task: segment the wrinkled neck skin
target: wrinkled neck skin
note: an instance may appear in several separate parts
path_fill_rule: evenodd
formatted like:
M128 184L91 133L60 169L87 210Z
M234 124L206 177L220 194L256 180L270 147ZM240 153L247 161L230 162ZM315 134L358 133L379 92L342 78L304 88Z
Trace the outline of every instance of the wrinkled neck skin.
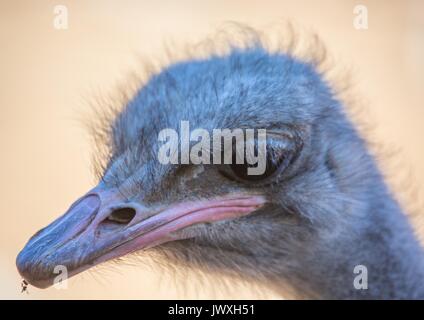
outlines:
M290 283L294 289L293 298L316 299L424 299L424 260L423 251L414 235L405 215L396 203L387 194L380 197L373 197L378 200L371 204L365 217L354 217L342 226L340 233L332 232L320 235L315 240L315 245L311 244L311 248L298 262L296 266L297 271L290 274L285 272L281 277L282 281L273 288L286 297L284 283ZM367 289L356 289L354 285L355 278L363 274L362 270L354 273L354 268L359 265L365 266L367 270Z
M326 243L321 243L319 248L304 260L298 274L302 276L287 279L296 288L297 296L305 298L332 299L424 299L424 272L423 253L404 216L400 211L382 206L374 212L368 222L368 227L362 230L353 230ZM354 268L359 265L365 266L367 270L367 289L356 289L354 285L355 278L363 274L363 269L354 272ZM389 220L379 219L379 215L390 215Z

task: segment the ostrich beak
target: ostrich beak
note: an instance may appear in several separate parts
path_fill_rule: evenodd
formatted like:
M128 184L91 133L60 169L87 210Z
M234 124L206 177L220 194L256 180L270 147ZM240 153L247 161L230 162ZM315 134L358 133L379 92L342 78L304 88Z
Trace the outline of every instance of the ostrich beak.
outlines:
M74 203L67 212L49 225L35 234L28 242L18 256L16 262L19 272L28 283L40 288L45 288L54 284L59 270L66 268L67 276L70 277L101 263L142 249L146 249L170 241L184 239L183 234L176 231L195 224L235 218L249 214L263 205L266 201L262 196L254 195L233 195L218 198L176 203L168 206L151 208L146 207L139 203L126 201L117 189L107 189L100 187L96 187Z

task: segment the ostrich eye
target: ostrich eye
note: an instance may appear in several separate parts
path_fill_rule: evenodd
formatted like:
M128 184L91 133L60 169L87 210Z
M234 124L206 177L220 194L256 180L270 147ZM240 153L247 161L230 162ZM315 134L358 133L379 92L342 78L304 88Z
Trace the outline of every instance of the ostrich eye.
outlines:
M247 163L245 158L243 164L236 164L235 161L229 166L234 176L240 180L253 182L257 182L265 180L271 177L280 172L280 169L286 161L284 161L288 158L284 155L275 155L271 150L267 150L265 169L264 173L259 175L249 174L249 168L253 168L257 166L255 163L254 165Z
M267 133L266 142L266 149L261 145L259 146L257 140L253 140L246 141L244 147L237 148L237 144L233 144L231 158L231 162L224 162L228 164L221 167L219 171L223 176L229 179L258 185L259 184L263 185L269 183L283 173L292 162L296 160L303 145L295 136L282 133ZM247 158L246 153L254 151L250 158L254 164L250 164ZM265 153L265 158L259 155Z

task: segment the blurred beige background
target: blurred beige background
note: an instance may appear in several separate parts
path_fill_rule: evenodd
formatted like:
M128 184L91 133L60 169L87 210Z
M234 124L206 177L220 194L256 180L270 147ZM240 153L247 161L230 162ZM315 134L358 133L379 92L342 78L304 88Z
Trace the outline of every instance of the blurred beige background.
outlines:
M290 20L319 34L336 60L353 71L355 90L365 103L367 114L375 125L374 139L397 151L397 163L391 174L407 176L406 185L414 184L419 195L424 176L423 120L424 112L424 1L349 1L310 0L276 1L160 1L63 1L10 1L0 0L0 180L0 298L44 299L89 298L274 298L273 294L265 290L233 283L225 291L209 284L201 285L190 276L183 282L154 269L141 266L104 269L93 273L85 273L70 280L67 290L29 288L30 294L20 294L20 279L14 264L16 255L31 235L66 210L73 200L91 187L94 182L90 171L88 138L77 119L87 106L83 98L102 92L107 92L121 82L138 64L135 53L153 57L163 48L163 42L171 39L178 43L190 43L210 34L225 21L231 20L243 22L261 28L282 18ZM353 7L358 4L367 5L369 17L369 30L353 29ZM54 5L67 5L69 16L69 30L53 29Z

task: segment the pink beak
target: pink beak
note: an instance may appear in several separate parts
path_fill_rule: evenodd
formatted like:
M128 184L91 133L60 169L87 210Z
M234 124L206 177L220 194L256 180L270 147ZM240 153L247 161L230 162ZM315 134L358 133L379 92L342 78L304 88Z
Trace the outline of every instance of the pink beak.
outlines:
M177 231L195 224L236 218L253 212L265 203L265 199L261 196L235 195L212 199L183 202L164 207L148 208L136 202L129 202L115 189L107 189L100 186L90 191L74 203L67 212L49 225L35 234L28 242L17 258L16 263L20 273L26 281L39 288L45 288L54 284L54 280L57 275L54 271L56 266L65 266L70 277L103 262L120 257L132 252L151 247L170 241L182 239Z

